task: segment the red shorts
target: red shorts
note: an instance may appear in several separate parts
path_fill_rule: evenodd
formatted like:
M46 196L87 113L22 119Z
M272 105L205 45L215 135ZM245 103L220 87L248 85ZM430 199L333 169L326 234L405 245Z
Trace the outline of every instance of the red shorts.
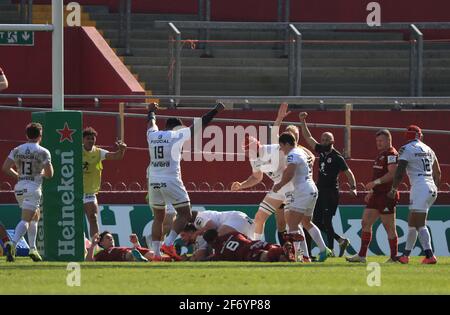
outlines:
M399 195L398 191L394 199L391 199L387 197L387 192L374 192L372 196L367 204L366 208L379 210L380 214L391 214L395 213L396 206L399 200Z

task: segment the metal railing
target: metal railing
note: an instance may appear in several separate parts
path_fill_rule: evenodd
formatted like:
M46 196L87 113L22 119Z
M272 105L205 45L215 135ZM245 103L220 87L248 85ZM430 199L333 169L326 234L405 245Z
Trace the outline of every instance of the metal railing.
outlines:
M346 116L344 124L334 124L314 123L308 122L308 126L312 128L337 129L344 129L344 137L343 141L344 147L343 154L345 158L351 158L351 131L353 130L374 131L375 132L381 129L387 129L393 132L404 132L405 128L378 126L373 126L351 125L351 104L345 104ZM147 114L132 113L128 113L97 111L82 111L86 115L109 116L116 117L116 129L118 138L120 138L120 129L121 120L119 116L137 118L147 118ZM244 119L239 119L233 118L231 122L229 118L214 118L214 122L238 124L246 124L271 126L274 122L270 120ZM51 111L51 108L36 108L24 107L0 106L0 111L5 110L32 111L30 112L41 111ZM422 129L423 134L445 135L450 136L450 130ZM167 119L167 118L176 117L183 120L192 120L196 117L174 115L158 115L158 118ZM298 121L283 121L280 125L294 125L299 126L302 124ZM141 107L145 108L147 104L138 105L133 103L132 107ZM268 133L267 143L270 143L270 133Z
M222 22L200 21L155 21L155 28L175 28L179 31L181 29L190 29L207 30L239 30L243 31L256 30L267 30L282 31L286 32L288 39L285 45L285 53L287 49L289 60L289 67L294 67L295 71L289 70L289 87L290 95L301 95L301 86L295 86L301 83L301 55L302 37L300 31L351 30L385 30L410 31L410 78L409 80L411 96L422 96L423 92L423 65L424 43L423 33L419 29L450 29L450 22L444 22L402 23L385 23L377 27L371 27L364 23L299 23L277 22ZM180 60L170 60L168 70L170 74L172 64L180 64ZM177 78L176 73L173 79L181 85L181 78ZM169 90L169 93L173 93L176 88ZM175 58L179 55L181 60L181 54L176 54ZM206 54L211 55L210 50ZM169 41L174 39L170 36ZM179 73L181 77L181 70ZM181 39L181 33L179 37Z

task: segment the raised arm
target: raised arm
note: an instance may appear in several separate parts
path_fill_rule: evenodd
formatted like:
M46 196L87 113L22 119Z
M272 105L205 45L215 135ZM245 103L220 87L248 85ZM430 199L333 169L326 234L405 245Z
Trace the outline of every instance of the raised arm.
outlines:
M312 136L307 126L306 119L306 117L309 115L305 112L303 112L299 114L299 119L300 117L302 136L303 136L305 140L312 149L315 150L315 148L318 143Z
M157 103L152 103L148 105L147 124L147 130L150 129L155 128L157 127L156 122L156 116L155 111L159 108Z
M118 145L118 150L115 152L110 152L106 153L105 158L107 160L122 160L124 156L127 146L125 143L120 140L116 142L117 147Z
M274 122L273 126L275 127L279 127L284 118L288 116L288 115L292 112L288 111L288 103L284 102L282 103L281 103L279 108L276 120Z
M223 110L225 109L224 104L219 102L219 103L216 104L215 108L208 112L204 115L201 118L201 127L203 128L209 124L217 114ZM196 130L196 123L194 122L190 127L191 131L191 135L193 135L195 130Z

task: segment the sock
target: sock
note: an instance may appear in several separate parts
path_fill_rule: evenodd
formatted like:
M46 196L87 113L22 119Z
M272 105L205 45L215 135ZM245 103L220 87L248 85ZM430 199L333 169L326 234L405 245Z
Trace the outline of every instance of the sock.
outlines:
M393 258L397 257L398 253L398 237L396 237L392 239L389 239L390 253L390 257Z
M24 236L28 229L29 225L29 223L25 221L21 220L16 227L14 236L13 240L12 240L14 244L17 244L22 237Z
M408 229L407 241L406 242L404 254L405 256L409 256L416 242L418 233L416 228L414 227L409 226Z
M313 223L312 228L311 227L308 231L312 239L317 245L319 248L320 252L322 252L324 251L326 247L320 231Z
M161 241L152 241L152 246L151 246L154 252L155 256L161 256L160 250L162 243Z
M263 234L254 233L254 240L262 240Z
M294 244L293 245L295 249L296 255L298 255L302 249L301 248L300 243L302 242L297 241L292 243Z
M425 252L427 258L431 258L433 255L431 245L431 239L428 228L425 225L424 227L420 227L418 230L418 234L419 240Z
M362 232L361 235L361 246L360 250L358 254L361 257L366 257L367 255L367 251L371 241L372 237L372 232Z
M170 246L173 245L174 242L178 235L178 233L177 233L173 230L171 230L169 234L165 239L164 243L166 246Z
M309 254L308 250L308 246L306 240L298 242L300 243L300 247L303 252L303 256L306 257L310 257Z
M30 250L35 249L36 249L36 240L37 236L38 222L36 221L31 221L27 232L29 245L30 246Z
M285 242L284 237L285 231L281 232L279 232L277 233L279 242L281 246L283 246Z

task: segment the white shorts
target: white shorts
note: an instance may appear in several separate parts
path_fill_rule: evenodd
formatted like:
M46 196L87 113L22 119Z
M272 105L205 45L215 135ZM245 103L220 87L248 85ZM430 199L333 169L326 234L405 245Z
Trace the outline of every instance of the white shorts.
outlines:
M296 211L301 213L308 217L312 217L317 199L318 199L318 191L316 187L311 185L305 185L301 191L297 190L290 192L286 194L286 211Z
M83 204L89 203L93 203L98 204L98 203L97 199L96 194L84 194L83 197Z
M171 204L175 209L186 206L190 205L190 200L188 194L184 185L181 179L165 178L158 179L153 177L148 183L149 195L149 203L152 208L161 209L165 208L167 204Z
M42 193L40 186L27 183L23 182L18 182L14 189L15 196L20 208L30 210L35 212L39 208L41 203Z
M252 219L248 217L245 213L237 211L233 211L228 214L227 215L225 219L221 222L221 225L225 225L233 228L239 232L245 235L251 239L253 239L254 235L254 224Z
M430 208L434 203L437 198L437 187L434 185L421 184L423 185L412 185L410 193L410 205L409 207L410 211L414 210L414 212L427 213Z
M267 197L284 202L286 201L286 194L290 191L291 191L293 187L290 186L292 185L286 184L288 185L284 185L278 192L274 192L273 190L269 191L269 193L265 196Z

